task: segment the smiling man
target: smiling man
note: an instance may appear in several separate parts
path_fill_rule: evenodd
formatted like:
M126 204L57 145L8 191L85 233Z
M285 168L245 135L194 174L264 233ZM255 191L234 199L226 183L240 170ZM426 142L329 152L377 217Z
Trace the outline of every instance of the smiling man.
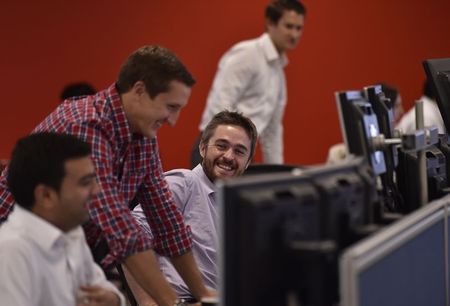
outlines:
M158 129L164 124L175 125L181 110L187 103L195 81L180 60L170 50L157 46L144 46L131 54L124 63L119 73L117 81L108 88L94 95L68 99L59 105L33 132L50 131L71 134L89 143L92 148L92 157L101 191L90 203L89 208L90 219L84 226L87 240L97 259L106 268L123 263L131 272L146 291L154 296L159 305L171 306L179 304L176 295L160 272L153 250L170 258L188 284L194 295L198 299L209 294L203 283L191 251L191 234L176 206L171 193L164 178L156 136ZM128 204L135 198L141 203L146 219L154 234L152 238L145 234L131 215ZM5 181L5 177L0 177L0 221L5 220L13 205L14 201Z
M94 261L87 245L83 231L80 225L89 219L88 203L99 191L94 166L90 156L90 145L70 135L50 133L38 133L20 139L14 148L7 176L8 186L15 198L17 205L6 222L0 228L0 293L2 305L17 306L23 305L52 306L69 305L102 306L125 305L125 299L114 285L106 280L102 270Z
M216 188L214 184L219 178L224 180L239 176L244 172L254 155L257 137L256 128L250 119L236 112L222 111L214 116L203 132L199 149L203 158L202 162L192 170L182 169L177 169L166 172L165 177L174 195L179 211L183 214L186 223L191 227L193 236L193 252L199 266L205 284L213 290L217 290L218 257L217 259L219 220L219 208L215 198L216 194ZM172 265L167 259L160 257L159 260L162 271L177 293L180 298L191 300L194 296ZM153 305L151 298L146 294L130 279L129 283L140 305ZM154 235L147 224L143 210L141 206L137 206L132 213L150 236Z
M265 12L266 24L266 32L256 39L239 42L223 55L219 63L217 72L208 96L206 105L199 128L200 132L204 130L207 124L216 113L225 109L241 112L252 120L256 126L259 134L264 163L279 164L284 163L283 150L283 130L282 121L287 98L284 68L287 63L286 51L292 50L296 47L303 32L306 9L298 0L277 0L271 2L267 7ZM198 149L199 137L193 149L191 162L193 167L199 162L200 158Z

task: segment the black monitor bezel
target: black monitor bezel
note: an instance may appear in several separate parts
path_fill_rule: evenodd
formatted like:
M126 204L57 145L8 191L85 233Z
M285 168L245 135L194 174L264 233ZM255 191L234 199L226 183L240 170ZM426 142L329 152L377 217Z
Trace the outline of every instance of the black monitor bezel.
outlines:
M423 66L428 80L431 84L432 89L435 93L436 99L447 133L450 131L450 58L441 58L437 59L428 59L423 61Z

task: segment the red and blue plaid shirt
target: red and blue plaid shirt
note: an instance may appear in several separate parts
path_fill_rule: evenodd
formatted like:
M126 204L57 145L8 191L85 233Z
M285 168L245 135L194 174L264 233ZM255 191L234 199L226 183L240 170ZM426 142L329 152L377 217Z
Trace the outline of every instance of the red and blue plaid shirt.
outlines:
M90 220L84 227L89 245L94 249L104 237L108 244L110 252L102 261L102 265L107 266L115 261L119 261L132 254L153 248L160 254L171 256L182 254L191 248L191 236L190 229L184 225L183 219L176 206L164 177L156 138L150 140L140 135L132 134L126 119L118 92L114 85L95 95L66 100L42 122L32 132L50 131L75 135L81 139L91 144L93 161L95 165L98 181L102 190L89 204ZM142 206L152 231L155 235L153 241L141 229L131 214L127 204L136 196ZM6 170L0 179L0 220L4 221L11 210L14 202L13 198L6 186Z

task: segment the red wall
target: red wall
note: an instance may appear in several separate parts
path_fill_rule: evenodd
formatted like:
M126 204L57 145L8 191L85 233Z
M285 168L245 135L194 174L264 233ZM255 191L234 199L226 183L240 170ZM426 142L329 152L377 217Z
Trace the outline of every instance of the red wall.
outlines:
M7 158L17 138L25 135L57 105L59 93L66 83L83 80L91 82L100 90L114 81L121 64L128 54L144 44L161 44L176 52L197 79L189 105L183 112L176 127L164 127L158 135L165 169L187 166L192 142L197 134L197 127L218 60L223 52L239 40L258 36L263 30L263 11L268 0L227 0L151 1L147 0L119 1L84 0L74 1L1 1L0 6L0 35L1 39L0 58L0 81L2 95L0 129L0 158ZM417 0L316 1L304 0L308 10L303 37L298 48L289 54L290 63L286 69L289 99L284 121L285 125L286 162L301 164L319 163L324 161L329 145L341 141L334 96L336 90L356 89L381 81L397 85L403 96L404 104L408 107L420 96L422 83L425 77L421 64L422 59L437 57L450 57L450 0L421 1Z

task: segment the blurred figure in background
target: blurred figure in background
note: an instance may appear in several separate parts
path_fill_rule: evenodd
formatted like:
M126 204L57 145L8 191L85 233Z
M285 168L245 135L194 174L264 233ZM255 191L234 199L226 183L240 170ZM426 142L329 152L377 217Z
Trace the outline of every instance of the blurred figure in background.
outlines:
M445 133L445 126L438 106L436 102L436 98L430 82L426 79L423 86L423 95L418 99L423 101L424 122L424 126L428 126L435 125L438 129L439 133L441 134ZM401 130L404 133L413 132L416 128L416 124L415 107L413 106L401 119L396 128Z
M96 91L94 87L90 84L86 82L78 82L76 83L71 83L65 86L61 92L60 95L60 101L66 100L67 99L73 97L92 95L96 93Z
M387 98L389 98L393 106L394 118L394 123L398 123L400 119L403 115L404 114L404 110L402 104L402 98L397 88L391 85L385 83L381 83L383 93L384 93Z

